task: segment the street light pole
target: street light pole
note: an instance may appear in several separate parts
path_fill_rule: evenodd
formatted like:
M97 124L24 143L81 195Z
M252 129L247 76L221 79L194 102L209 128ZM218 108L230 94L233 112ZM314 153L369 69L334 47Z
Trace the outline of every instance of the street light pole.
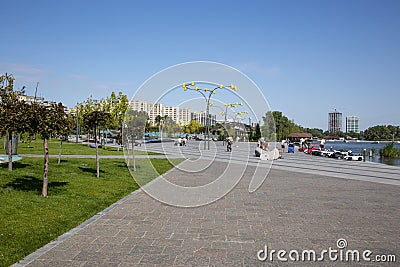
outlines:
M210 126L210 118L209 111L211 95L216 93L217 89L232 89L236 91L237 87L232 84L228 85L230 86L225 86L221 84L217 87L213 88L215 89L209 90L208 88L200 89L199 87L191 88L191 87L195 86L195 82L190 82L192 83L183 83L182 86L184 90L185 91L190 90L199 92L204 97L206 104L206 126L207 146L209 150L209 146ZM204 145L204 151L206 148L206 142ZM207 96L205 95L208 94Z

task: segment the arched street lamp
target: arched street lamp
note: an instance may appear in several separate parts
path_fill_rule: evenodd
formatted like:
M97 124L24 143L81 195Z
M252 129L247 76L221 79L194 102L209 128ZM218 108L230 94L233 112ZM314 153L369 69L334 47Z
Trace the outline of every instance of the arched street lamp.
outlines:
M234 123L237 129L237 131L235 131L236 135L236 137L238 136L238 132L240 132L240 128L238 124L236 124L236 121L240 122L239 121L239 120L241 121L245 119L243 116L243 115L247 115L250 114L246 111L235 112L234 110L235 115L234 119Z
M220 113L223 117L224 115L224 137L223 144L224 146L225 139L227 135L226 124L227 119L227 115L228 107L235 108L237 108L239 106L243 106L243 103L241 102L237 102L235 103L230 103L224 104L225 110L225 111Z
M217 90L225 89L237 91L237 87L235 85L231 84L227 86L222 84L212 89L207 88L200 88L196 86L195 82L190 82L192 83L184 83L182 84L182 88L186 91L190 90L191 91L196 91L200 93L204 98L206 103L206 125L207 141L206 143L205 141L204 149L206 149L206 144L207 142L207 149L209 149L209 142L210 126L210 122L209 113L211 94L216 94Z

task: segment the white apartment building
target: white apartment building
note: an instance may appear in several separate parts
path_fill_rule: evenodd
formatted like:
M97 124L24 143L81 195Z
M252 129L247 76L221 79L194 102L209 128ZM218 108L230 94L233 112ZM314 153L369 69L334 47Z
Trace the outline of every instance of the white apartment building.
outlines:
M147 112L149 119L149 123L152 125L156 125L156 117L159 116L163 117L167 116L177 123L184 124L188 124L191 120L195 120L201 124L206 125L206 111L196 112L191 112L191 110L187 108L180 108L176 106L166 106L161 103L155 104L150 104L145 100L133 100L128 103L132 109L138 111L143 111ZM216 115L210 114L210 125L212 126L216 125Z
M129 104L132 109L132 110L139 111L143 111L148 112L148 104L146 100L133 100L129 102Z
M360 131L360 118L357 116L347 116L346 119L346 132L348 133L352 132L359 133Z
M180 118L179 117L179 107L173 106L163 106L163 114L164 116L168 116L170 118L176 123L178 123Z
M157 104L148 104L147 108L148 110L147 112L149 117L149 121L151 125L156 125L156 117L159 116L163 117L164 115L164 108L163 104L159 103Z
M196 121L200 123L200 124L204 126L207 124L207 119L206 121L207 116L206 115L206 111L203 111L199 112L192 112L191 115L191 119ZM216 124L216 115L210 114L209 113L210 122L210 126L215 126Z
M179 108L179 122L182 124L187 124L191 121L192 117L191 119L191 113L190 109L185 108L181 108L180 110Z

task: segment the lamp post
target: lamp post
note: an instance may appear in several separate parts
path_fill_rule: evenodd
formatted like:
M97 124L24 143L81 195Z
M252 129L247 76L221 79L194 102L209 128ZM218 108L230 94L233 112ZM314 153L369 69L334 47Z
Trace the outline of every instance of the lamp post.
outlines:
M211 94L216 94L217 90L222 89L231 89L235 91L237 91L237 87L235 85L231 84L228 86L221 84L218 86L212 89L204 88L200 88L197 86L195 86L195 82L190 82L192 83L183 83L182 86L184 90L185 91L189 90L198 92L204 97L206 104L206 126L207 140L204 145L204 149L206 149L206 144L207 142L207 148L209 151L209 144L210 124L210 118L209 113Z
M236 128L237 128L235 132L236 134L236 138L239 135L240 131L240 126L235 122L238 121L238 123L240 119L240 121L244 119L246 119L241 116L245 114L247 115L249 113L246 111L241 111L239 112L235 112L234 123Z
M239 106L243 106L243 104L241 101L240 103L236 102L237 103L230 103L224 104L225 108L225 111L220 113L222 114L221 115L225 116L224 117L224 135L223 146L227 135L226 125L227 117L226 118L227 114L228 107L235 108L237 108Z

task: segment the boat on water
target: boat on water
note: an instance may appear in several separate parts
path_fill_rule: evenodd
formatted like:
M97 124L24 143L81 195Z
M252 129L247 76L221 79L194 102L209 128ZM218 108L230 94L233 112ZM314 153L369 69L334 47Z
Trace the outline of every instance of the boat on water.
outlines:
M379 144L381 142L377 141L375 141L370 144Z

